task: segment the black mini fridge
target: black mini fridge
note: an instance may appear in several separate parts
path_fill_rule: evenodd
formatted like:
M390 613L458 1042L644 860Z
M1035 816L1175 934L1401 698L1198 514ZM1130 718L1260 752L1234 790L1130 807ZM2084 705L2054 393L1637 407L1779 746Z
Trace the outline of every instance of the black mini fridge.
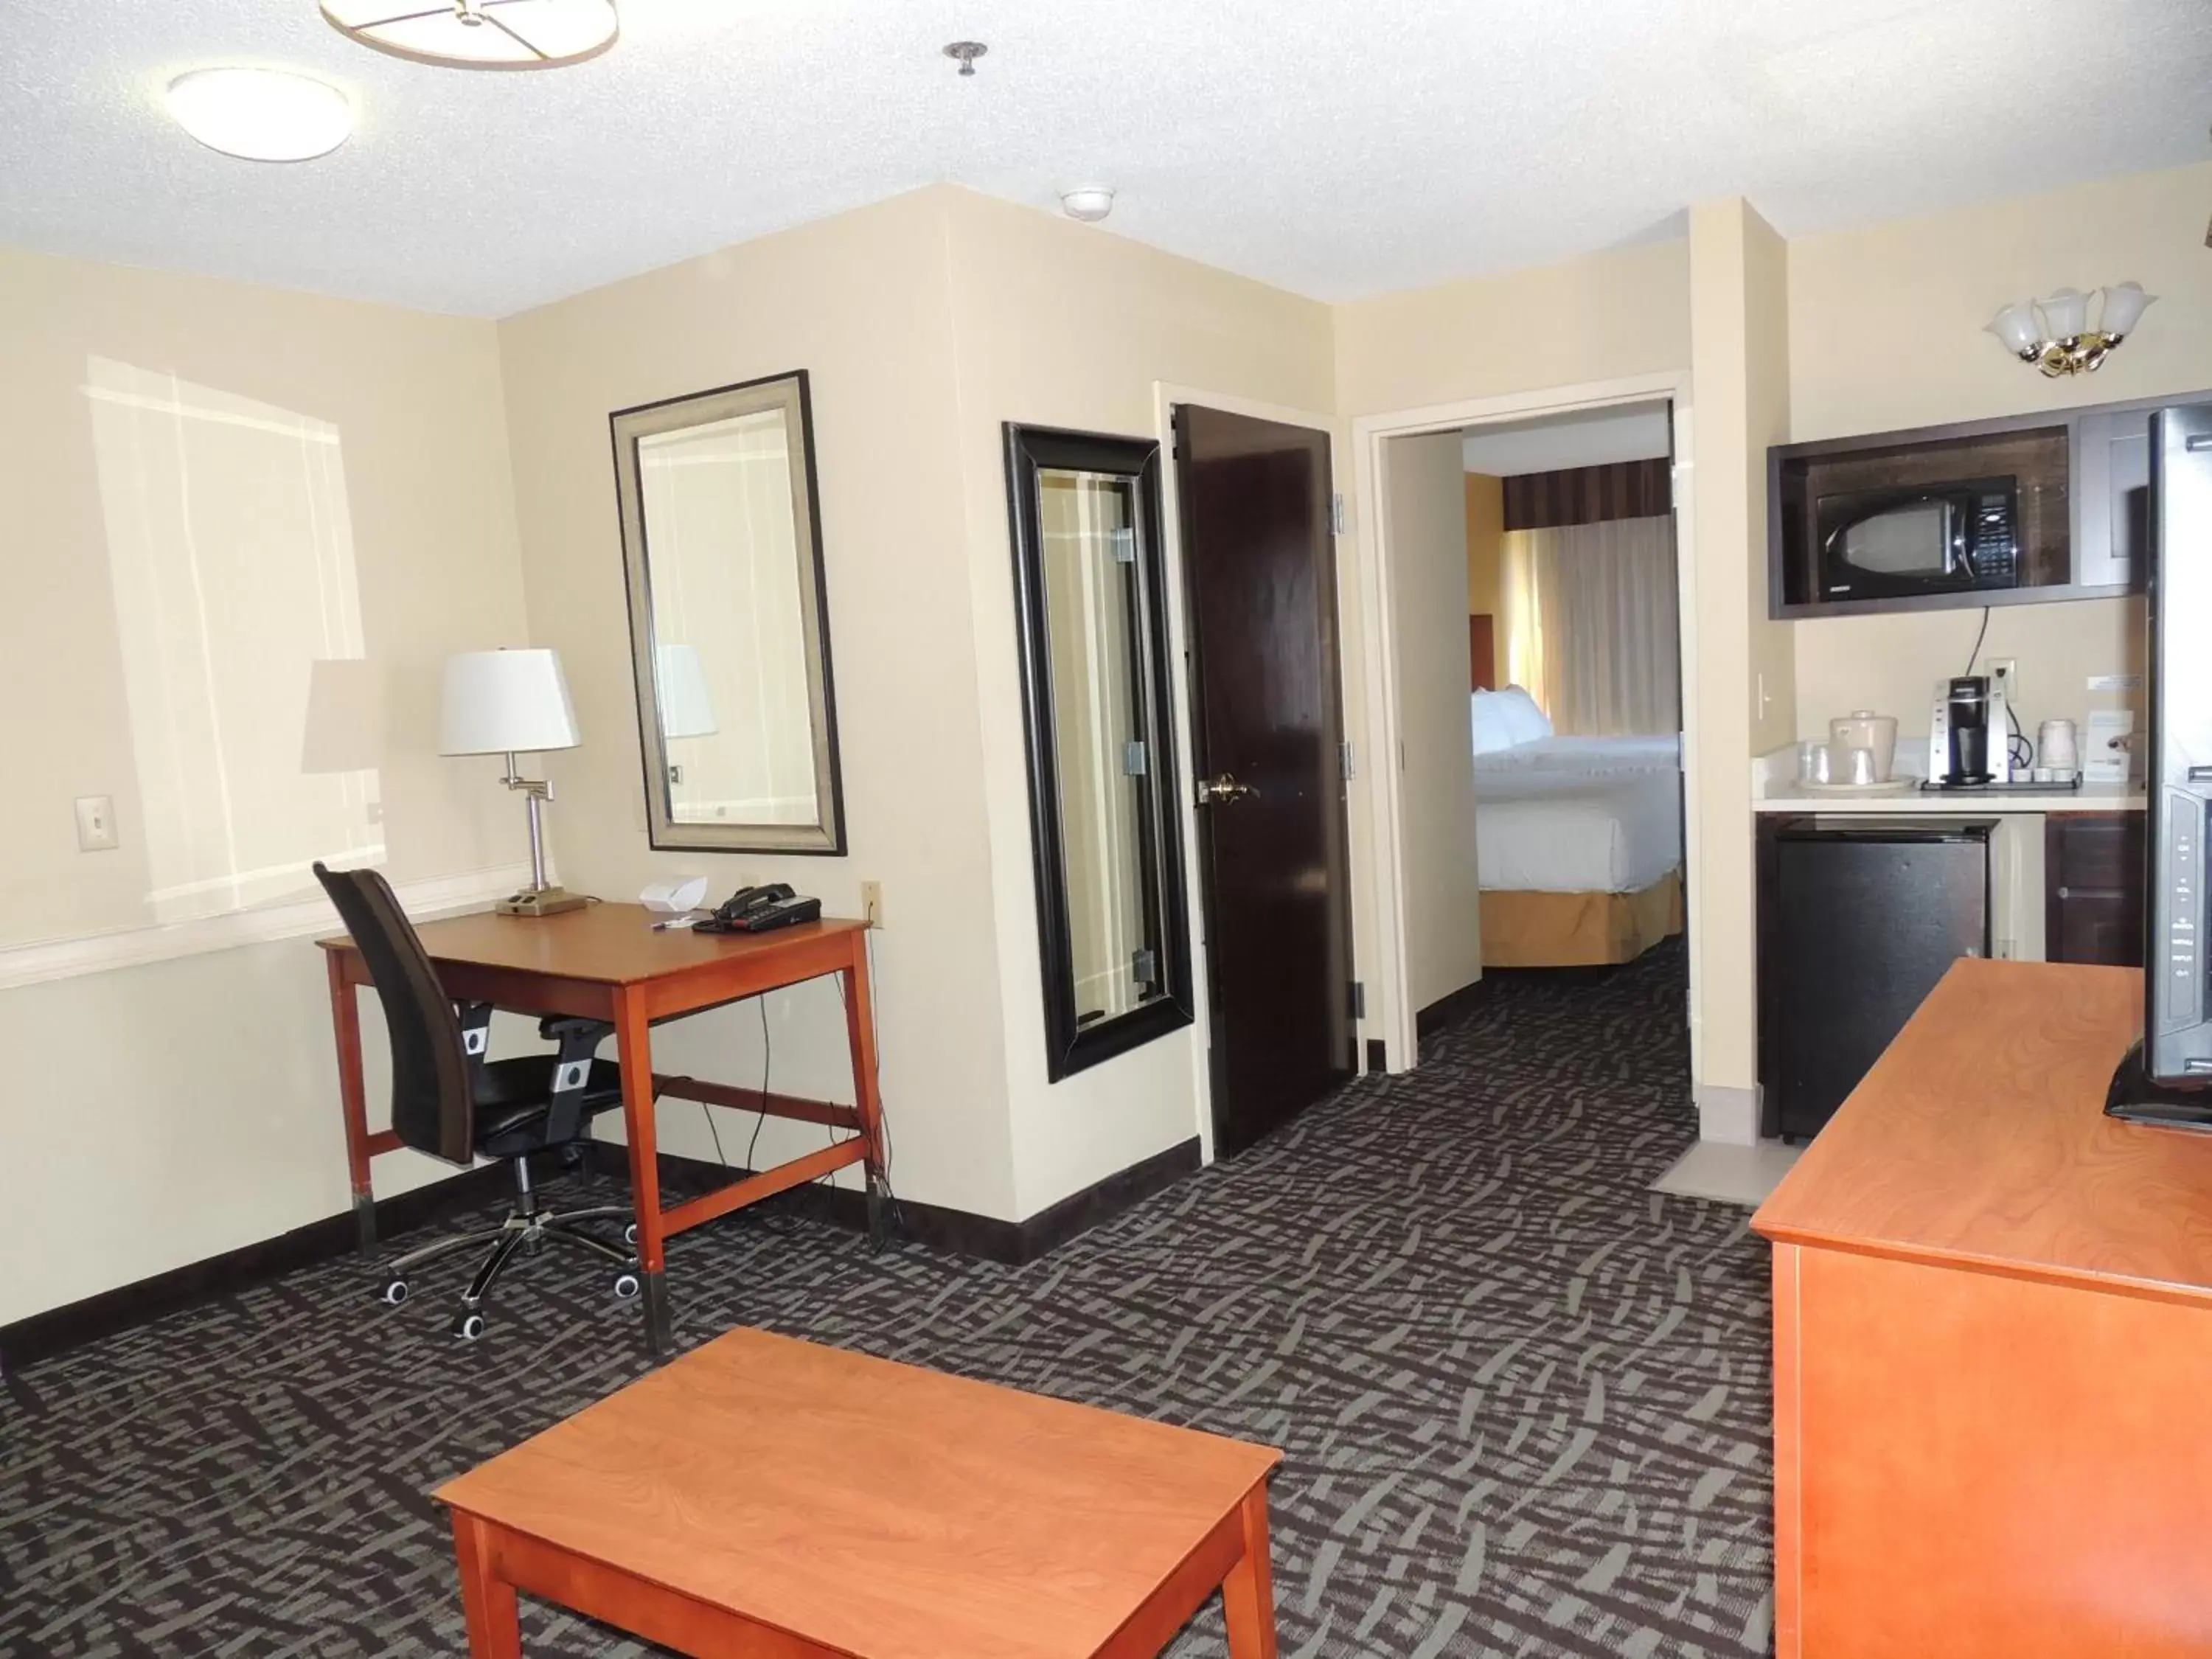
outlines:
M1765 819L1759 839L1759 1038L1763 1131L1797 1141L1813 1137L1850 1093L1955 959L1990 953L1990 819L1873 819L1838 817Z

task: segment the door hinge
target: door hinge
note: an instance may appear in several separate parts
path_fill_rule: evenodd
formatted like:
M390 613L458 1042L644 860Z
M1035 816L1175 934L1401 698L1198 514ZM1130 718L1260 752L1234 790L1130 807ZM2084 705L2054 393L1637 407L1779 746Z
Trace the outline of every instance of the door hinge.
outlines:
M1340 768L1341 779L1350 781L1358 776L1352 742L1346 740L1339 743Z
M1146 743L1141 740L1133 740L1124 744L1123 767L1125 775L1134 777L1146 775L1148 769L1148 760Z
M1332 493L1329 515L1331 533L1340 536L1346 532L1348 520L1346 498L1340 492Z
M1158 975L1157 958L1154 951L1146 946L1133 952L1132 961L1133 977L1139 985L1151 985L1156 983Z
M1133 528L1121 528L1112 532L1113 556L1115 562L1121 564L1133 564L1136 560L1136 535Z
M1364 982L1355 980L1349 983L1349 1003L1351 1017L1355 1020L1365 1018L1365 1003Z

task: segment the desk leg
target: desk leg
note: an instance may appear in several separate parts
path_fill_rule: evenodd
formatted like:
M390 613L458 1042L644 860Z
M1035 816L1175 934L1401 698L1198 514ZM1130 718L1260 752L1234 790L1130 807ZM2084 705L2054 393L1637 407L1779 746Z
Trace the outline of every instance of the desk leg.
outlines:
M850 965L842 970L857 1109L866 1147L865 1166L869 1231L872 1243L879 1249L888 1241L884 1146L866 931L851 933L853 955Z
M360 1250L366 1255L375 1245L376 1235L360 1026L356 988L345 975L338 950L325 951L330 987L340 1091L352 1199Z
M1244 1553L1222 1585L1229 1648L1232 1659L1278 1659L1277 1633L1272 1586L1267 1483L1263 1479L1242 1502Z
M481 1519L455 1510L452 1516L471 1659L521 1659L517 1596L514 1588L497 1577L493 1568L489 1526Z
M672 1346L671 1322L664 1277L664 1240L662 1211L658 1182L657 1142L649 1021L641 999L632 988L618 991L615 1011L618 1060L622 1074L624 1115L648 1351L655 1358L665 1357Z

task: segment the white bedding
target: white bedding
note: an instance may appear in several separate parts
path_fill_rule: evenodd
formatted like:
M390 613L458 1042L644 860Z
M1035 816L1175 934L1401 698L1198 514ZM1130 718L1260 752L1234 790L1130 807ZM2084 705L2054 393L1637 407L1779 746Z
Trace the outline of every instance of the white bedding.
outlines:
M1482 889L1523 891L1625 893L1640 891L1679 866L1682 857L1680 774L1670 764L1667 769L1573 770L1529 765L1516 769L1480 769L1477 788L1478 883ZM1674 739L1554 739L1551 743L1674 742Z
M1662 736L1552 737L1476 754L1474 763L1479 777L1512 772L1576 772L1589 775L1627 772L1680 772L1680 736L1669 734Z

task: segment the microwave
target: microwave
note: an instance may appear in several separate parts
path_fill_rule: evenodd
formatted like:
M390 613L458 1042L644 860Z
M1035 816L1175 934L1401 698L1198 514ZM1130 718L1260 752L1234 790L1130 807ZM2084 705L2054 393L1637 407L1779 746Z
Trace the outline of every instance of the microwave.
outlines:
M1893 488L1823 495L1815 503L1818 590L1820 600L1885 599L2014 587L2021 581L2017 480L2007 476L1940 485Z

